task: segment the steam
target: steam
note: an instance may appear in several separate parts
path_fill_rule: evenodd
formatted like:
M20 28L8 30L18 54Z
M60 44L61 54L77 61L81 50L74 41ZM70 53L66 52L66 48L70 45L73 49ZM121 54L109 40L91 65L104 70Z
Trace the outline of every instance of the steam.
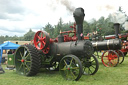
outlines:
M128 30L128 21L126 21L123 26L125 29L126 30Z
M74 13L72 12L76 9L75 8L74 6L71 6L71 2L70 2L67 0L59 0L61 4L65 6L67 10L71 13Z
M114 13L113 13L109 15L110 17L111 22L115 23L119 23L123 26L125 30L128 30L128 23L127 18L128 18L125 13L123 13L119 11Z
M124 13L117 11L119 12L117 12L110 14L111 20L111 22L115 23L119 23L122 24L126 21L126 17Z
M114 7L110 5L106 5L104 6L98 6L98 10L100 11L104 10L109 11L114 10Z
M47 4L53 11L57 9L58 5L60 5L60 4L66 7L66 10L69 11L70 14L72 14L75 9L75 8L76 7L72 6L72 2L71 2L68 0L49 0L51 1Z
M110 10L113 10L115 8L113 6L107 5L104 7L108 10L106 11Z

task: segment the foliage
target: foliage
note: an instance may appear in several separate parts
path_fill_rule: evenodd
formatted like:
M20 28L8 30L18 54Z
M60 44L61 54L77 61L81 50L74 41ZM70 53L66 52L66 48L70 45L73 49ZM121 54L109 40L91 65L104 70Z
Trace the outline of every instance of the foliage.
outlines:
M110 22L110 18L104 19L106 18L102 17L100 19L96 21L95 19L92 19L90 23L89 23L86 21L84 21L83 26L84 31L84 35L85 35L92 32L100 31L101 33L101 35L109 35L114 34L115 30L114 32L113 25L113 24L114 23Z
M50 37L53 38L54 36L54 30L53 26L49 23L47 25L46 24L44 28L43 26L44 31L48 32Z
M45 24L45 27L43 27L44 30L49 33L50 38L55 38L59 35L60 31L64 31L73 30L73 29L69 27L74 24L71 22L67 23L63 23L63 20L60 18L57 24L57 25L52 26L49 22L46 26Z
M1 45L4 41L4 36L0 36L0 43Z
M29 41L33 40L35 32L33 32L30 28L29 32L28 32L24 35L24 39L25 41Z

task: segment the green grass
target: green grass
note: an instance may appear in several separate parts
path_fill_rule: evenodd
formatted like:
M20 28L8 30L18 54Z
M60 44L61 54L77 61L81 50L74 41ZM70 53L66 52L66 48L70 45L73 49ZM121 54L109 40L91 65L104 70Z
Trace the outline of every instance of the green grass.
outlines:
M124 62L122 64L118 64L118 66L116 67L106 67L102 64L100 59L98 59L99 61L99 68L98 72L94 75L90 76L84 75L81 77L79 81L68 81L64 80L60 74L58 73L60 72L54 71L42 71L35 76L31 77L27 77L19 75L14 71L12 70L6 70L6 65L2 65L3 69L4 67L5 73L6 74L0 74L0 85L128 85L128 56L126 56Z

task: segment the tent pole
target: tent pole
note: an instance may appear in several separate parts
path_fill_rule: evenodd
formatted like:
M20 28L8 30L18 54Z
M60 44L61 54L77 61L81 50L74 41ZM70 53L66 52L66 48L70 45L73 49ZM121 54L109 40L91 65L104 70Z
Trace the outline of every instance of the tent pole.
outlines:
M0 63L1 65L2 57L2 49L0 49Z

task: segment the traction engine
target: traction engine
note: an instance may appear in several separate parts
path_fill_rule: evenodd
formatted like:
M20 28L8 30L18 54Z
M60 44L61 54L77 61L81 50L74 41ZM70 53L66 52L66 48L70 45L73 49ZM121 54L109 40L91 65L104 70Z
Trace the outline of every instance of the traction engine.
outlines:
M106 40L98 41L92 41L92 42L94 49L97 53L98 57L99 57L98 53L99 51L103 51L104 49L104 51L101 57L101 60L104 65L104 66L108 67L112 67L117 66L118 62L120 65L124 60L124 53L122 51L124 49L120 49L122 48L122 43L125 42L121 40L124 39L126 39L126 35L119 34L120 29L120 25L119 23L115 23L114 26L115 31L115 35L109 36L105 36L104 39ZM86 36L85 38L84 36L84 39L88 39L90 38ZM125 48L124 52L127 50ZM93 39L95 40L99 39L97 38L98 39ZM101 39L101 36L100 37Z
M23 45L19 47L16 51L15 56L15 63L16 71L20 74L27 76L32 76L37 74L40 68L46 68L50 69L59 70L62 76L67 80L79 80L82 75L82 74L91 75L95 74L98 71L99 65L97 58L94 55L94 49L92 43L88 40L84 40L83 31L83 22L85 14L84 13L84 9L82 8L78 8L74 11L73 15L76 22L77 23L70 27L73 28L73 31L69 31L61 32L60 33L57 38L53 39L50 38L48 33L44 31L39 31L35 34L34 39L34 45ZM71 33L75 34L71 37L69 35ZM65 34L69 33L66 36Z
M120 40L119 43L120 43L119 46L115 46L118 44L116 42L112 42L114 43L117 44L112 46L116 48L117 49L111 49L113 50L109 49L102 54L101 58L102 62L105 66L110 67L117 66L118 62L120 65L124 60L124 53L128 50L126 48L122 48L127 46L123 46L125 41L127 37L127 34L120 34L120 24L118 23L114 23L115 35L111 36L105 36L105 40L110 41L114 39L116 40ZM111 62L107 62L111 60L112 60L114 61ZM113 56L112 54L113 52Z
M109 39L113 39L117 38L121 39L122 43L122 47L120 51L123 52L124 56L127 54L128 50L128 33L122 34L120 34L120 25L121 24L117 23L115 25L115 30L116 36L114 35L109 36L105 36L106 41L107 40Z

